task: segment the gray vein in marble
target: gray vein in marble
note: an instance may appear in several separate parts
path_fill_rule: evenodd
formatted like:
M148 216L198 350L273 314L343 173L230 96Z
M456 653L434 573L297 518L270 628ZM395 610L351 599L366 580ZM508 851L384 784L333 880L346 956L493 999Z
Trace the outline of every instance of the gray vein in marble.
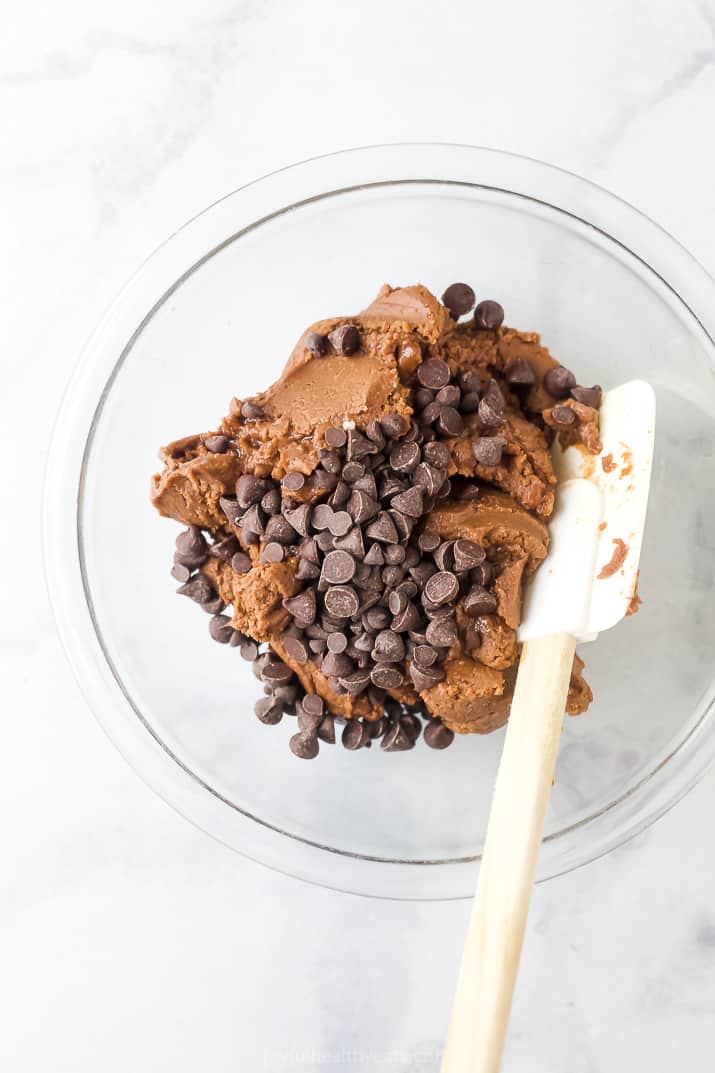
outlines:
M671 76L655 84L651 90L643 96L629 103L625 101L619 103L619 113L617 121L608 129L600 140L600 149L608 155L616 150L633 125L660 105L674 96L688 90L707 69L715 64L715 8L711 8L707 0L695 5L709 32L710 42L708 47L695 49L685 56L681 64Z

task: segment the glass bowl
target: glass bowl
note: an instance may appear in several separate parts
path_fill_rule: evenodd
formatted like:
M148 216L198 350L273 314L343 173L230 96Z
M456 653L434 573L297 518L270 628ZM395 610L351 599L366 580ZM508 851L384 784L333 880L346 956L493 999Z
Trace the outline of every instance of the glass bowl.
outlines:
M214 427L233 395L247 396L273 381L307 322L364 308L382 283L422 282L437 292L461 278L504 305L509 325L541 332L546 345L585 382L613 386L634 376L650 380L658 397L657 449L642 566L642 611L582 650L596 699L588 714L566 722L540 867L541 879L563 872L606 852L644 828L693 786L713 755L713 674L715 531L715 284L684 249L636 210L580 178L531 160L465 146L403 145L360 149L308 161L262 178L224 198L184 226L152 256L118 298L86 350L62 407L50 457L44 516L46 567L58 625L82 688L101 724L139 774L182 814L219 839L256 860L307 880L367 895L408 898L459 898L472 893L503 733L462 738L443 754L419 745L406 754L324 748L313 763L298 761L286 748L292 721L265 728L251 711L260 687L236 651L209 640L206 618L190 601L177 599L169 570L177 527L158 517L148 502L148 488L159 444Z

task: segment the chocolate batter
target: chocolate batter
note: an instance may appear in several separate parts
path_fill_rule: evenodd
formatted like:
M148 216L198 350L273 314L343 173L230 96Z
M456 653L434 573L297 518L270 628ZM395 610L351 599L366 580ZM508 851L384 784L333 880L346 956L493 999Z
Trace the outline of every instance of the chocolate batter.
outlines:
M277 723L285 713L298 715L291 747L298 757L315 757L320 741L334 742L338 720L347 749L366 747L378 737L388 752L412 748L426 719L425 741L442 749L459 733L491 731L506 722L516 671L523 585L546 555L555 481L548 445L552 428L566 441L597 453L600 388L579 387L571 373L552 358L536 336L504 327L502 306L489 300L478 303L468 284L452 284L440 301L424 287L382 288L374 302L356 317L327 319L311 326L299 339L279 381L252 399L232 401L229 414L214 432L180 439L162 450L163 471L152 479L152 501L160 513L190 526L178 539L173 571L180 590L211 614L210 635L252 660L266 692L255 712L264 723ZM568 701L569 714L584 711L592 698L576 658Z

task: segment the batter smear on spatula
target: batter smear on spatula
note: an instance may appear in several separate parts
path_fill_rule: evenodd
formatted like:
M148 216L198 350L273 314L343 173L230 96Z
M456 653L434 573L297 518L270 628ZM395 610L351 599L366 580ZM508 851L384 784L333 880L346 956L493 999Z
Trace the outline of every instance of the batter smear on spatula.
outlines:
M426 744L444 749L458 733L487 733L507 721L518 656L516 632L521 617L523 584L546 556L556 480L548 446L553 435L598 454L600 387L584 387L540 345L539 336L503 327L503 308L493 300L476 302L472 288L460 283L448 287L441 302L423 286L385 287L361 315L318 321L301 336L279 381L250 400L232 400L230 412L216 430L176 441L160 451L164 470L153 478L151 498L160 513L190 526L177 537L172 573L184 594L209 614L209 634L251 661L264 690L255 711L263 723L278 724L284 714L297 715L297 731L289 741L294 754L309 759L339 734L347 749L360 749L379 739L387 752L412 748L423 727ZM567 706L570 715L585 711L592 698L576 656Z

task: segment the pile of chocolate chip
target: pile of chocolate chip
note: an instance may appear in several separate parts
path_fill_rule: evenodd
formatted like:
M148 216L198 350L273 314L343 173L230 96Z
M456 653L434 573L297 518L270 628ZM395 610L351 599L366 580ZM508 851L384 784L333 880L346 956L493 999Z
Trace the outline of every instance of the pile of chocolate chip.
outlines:
M387 752L412 748L421 730L419 714L428 719L424 738L431 747L445 748L454 736L439 720L429 718L423 706L408 710L385 693L408 683L421 692L443 680L446 655L459 636L455 614L458 601L472 619L496 610L498 600L490 589L496 571L480 546L469 540L443 541L420 525L439 499L450 495L449 450L443 442L463 432L463 414L477 411L483 428L496 431L504 421L505 401L495 380L480 394L478 376L467 371L453 381L446 363L433 357L419 365L414 402L416 418L411 422L395 412L369 424L364 433L352 427L328 427L318 468L308 477L297 471L288 471L280 482L245 474L238 479L235 497L223 497L219 502L230 526L240 532L242 545L258 545L260 562L278 563L294 555L298 560L296 577L305 587L283 604L293 620L280 640L294 663L316 662L335 694L367 695L371 704L385 709L380 721L346 720L341 739L348 749L362 748L379 738ZM261 653L255 642L234 630L219 598L204 574L192 574L211 555L231 562L233 570L247 572L252 561L233 535L211 545L195 526L178 536L173 575L182 583L179 592L192 598L211 614L210 633L219 642L236 646L251 661L268 694L256 704L256 715L265 723L278 723L286 711L297 715L299 730L289 742L294 753L305 758L317 755L319 741L335 741L335 719L318 695L304 693L290 667L269 650ZM498 465L504 440L490 434L474 441L475 455L483 465ZM476 484L461 487L462 495L477 495ZM244 407L244 420L256 420L260 415ZM470 634L474 648L480 639L476 627ZM228 449L229 444L211 444L212 449ZM314 503L317 492L326 497Z

